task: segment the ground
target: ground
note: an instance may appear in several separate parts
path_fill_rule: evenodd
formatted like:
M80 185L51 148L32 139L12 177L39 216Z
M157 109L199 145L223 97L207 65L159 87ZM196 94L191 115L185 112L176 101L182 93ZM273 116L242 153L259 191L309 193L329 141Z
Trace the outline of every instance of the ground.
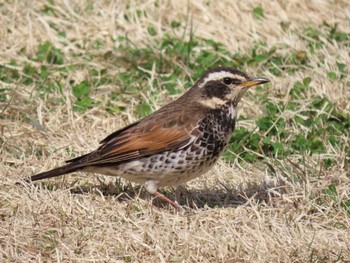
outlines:
M350 262L350 159L349 155L350 105L350 80L349 76L350 54L350 5L348 1L133 1L32 0L29 5L27 1L1 1L0 6L0 143L0 262L302 262ZM217 66L235 67L255 76L269 78L271 83L249 91L240 103L238 124L229 147L217 165L204 176L191 181L180 189L164 188L163 193L190 208L179 211L155 201L139 186L120 179L93 174L78 173L33 184L23 181L28 176L61 165L68 159L95 149L99 141L112 132L146 115L180 96L206 70Z

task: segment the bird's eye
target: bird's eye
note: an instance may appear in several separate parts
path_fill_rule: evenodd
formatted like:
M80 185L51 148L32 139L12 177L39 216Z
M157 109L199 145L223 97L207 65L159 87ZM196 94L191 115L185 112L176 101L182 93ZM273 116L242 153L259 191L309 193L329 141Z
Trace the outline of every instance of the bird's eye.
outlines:
M231 78L226 77L226 78L223 79L223 82L227 85L229 85L233 83L233 79Z
M223 78L223 83L227 85L234 84L238 85L239 84L242 82L241 80L236 78L232 78L226 77L227 78Z

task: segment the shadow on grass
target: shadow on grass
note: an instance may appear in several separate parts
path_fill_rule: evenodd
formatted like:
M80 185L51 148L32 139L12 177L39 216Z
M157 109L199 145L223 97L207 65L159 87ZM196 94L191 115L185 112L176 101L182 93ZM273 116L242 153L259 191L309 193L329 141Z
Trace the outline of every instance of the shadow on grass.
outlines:
M250 184L244 188L238 189L222 183L219 183L211 188L192 188L189 190L182 186L175 188L164 188L159 191L172 200L174 200L182 206L198 209L206 207L213 208L218 208L235 207L243 205L249 205L250 202L255 203L260 203L262 202L269 203L271 198L275 196L269 191L272 190L281 194L286 192L285 187L286 186L280 185L277 190L276 185L268 185L264 183L260 184ZM76 194L83 194L92 193L101 194L105 196L116 196L116 200L120 202L129 202L138 197L146 200L151 198L150 194L141 186L134 186L130 183L128 184L112 183L106 184L102 183L97 185L90 185L74 187L71 189L71 193ZM154 198L152 202L158 208L170 207L168 204Z

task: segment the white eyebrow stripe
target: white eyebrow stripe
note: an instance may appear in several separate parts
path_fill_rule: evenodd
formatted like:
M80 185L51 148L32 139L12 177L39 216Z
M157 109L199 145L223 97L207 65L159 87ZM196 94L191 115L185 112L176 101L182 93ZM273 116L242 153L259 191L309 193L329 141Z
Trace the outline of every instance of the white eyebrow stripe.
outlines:
M220 72L215 72L211 73L205 78L203 80L198 86L200 87L198 88L202 88L207 82L212 81L220 80L226 77L235 78L237 78L241 80L245 80L246 79L242 76L225 71L218 71Z

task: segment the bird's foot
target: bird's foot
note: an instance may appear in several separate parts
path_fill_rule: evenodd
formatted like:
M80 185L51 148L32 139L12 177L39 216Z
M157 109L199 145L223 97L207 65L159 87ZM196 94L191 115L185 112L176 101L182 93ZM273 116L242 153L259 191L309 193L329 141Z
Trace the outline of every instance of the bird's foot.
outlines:
M170 204L170 205L176 209L181 209L181 206L177 203L173 201L167 197L163 194L158 191L157 191L153 194L154 196L154 197L158 198L163 201Z
M193 209L185 205L180 205L176 202L173 201L167 197L163 194L158 191L153 194L154 196L154 197L158 198L164 202L168 203L169 204L173 207L179 211L183 211L187 212Z

